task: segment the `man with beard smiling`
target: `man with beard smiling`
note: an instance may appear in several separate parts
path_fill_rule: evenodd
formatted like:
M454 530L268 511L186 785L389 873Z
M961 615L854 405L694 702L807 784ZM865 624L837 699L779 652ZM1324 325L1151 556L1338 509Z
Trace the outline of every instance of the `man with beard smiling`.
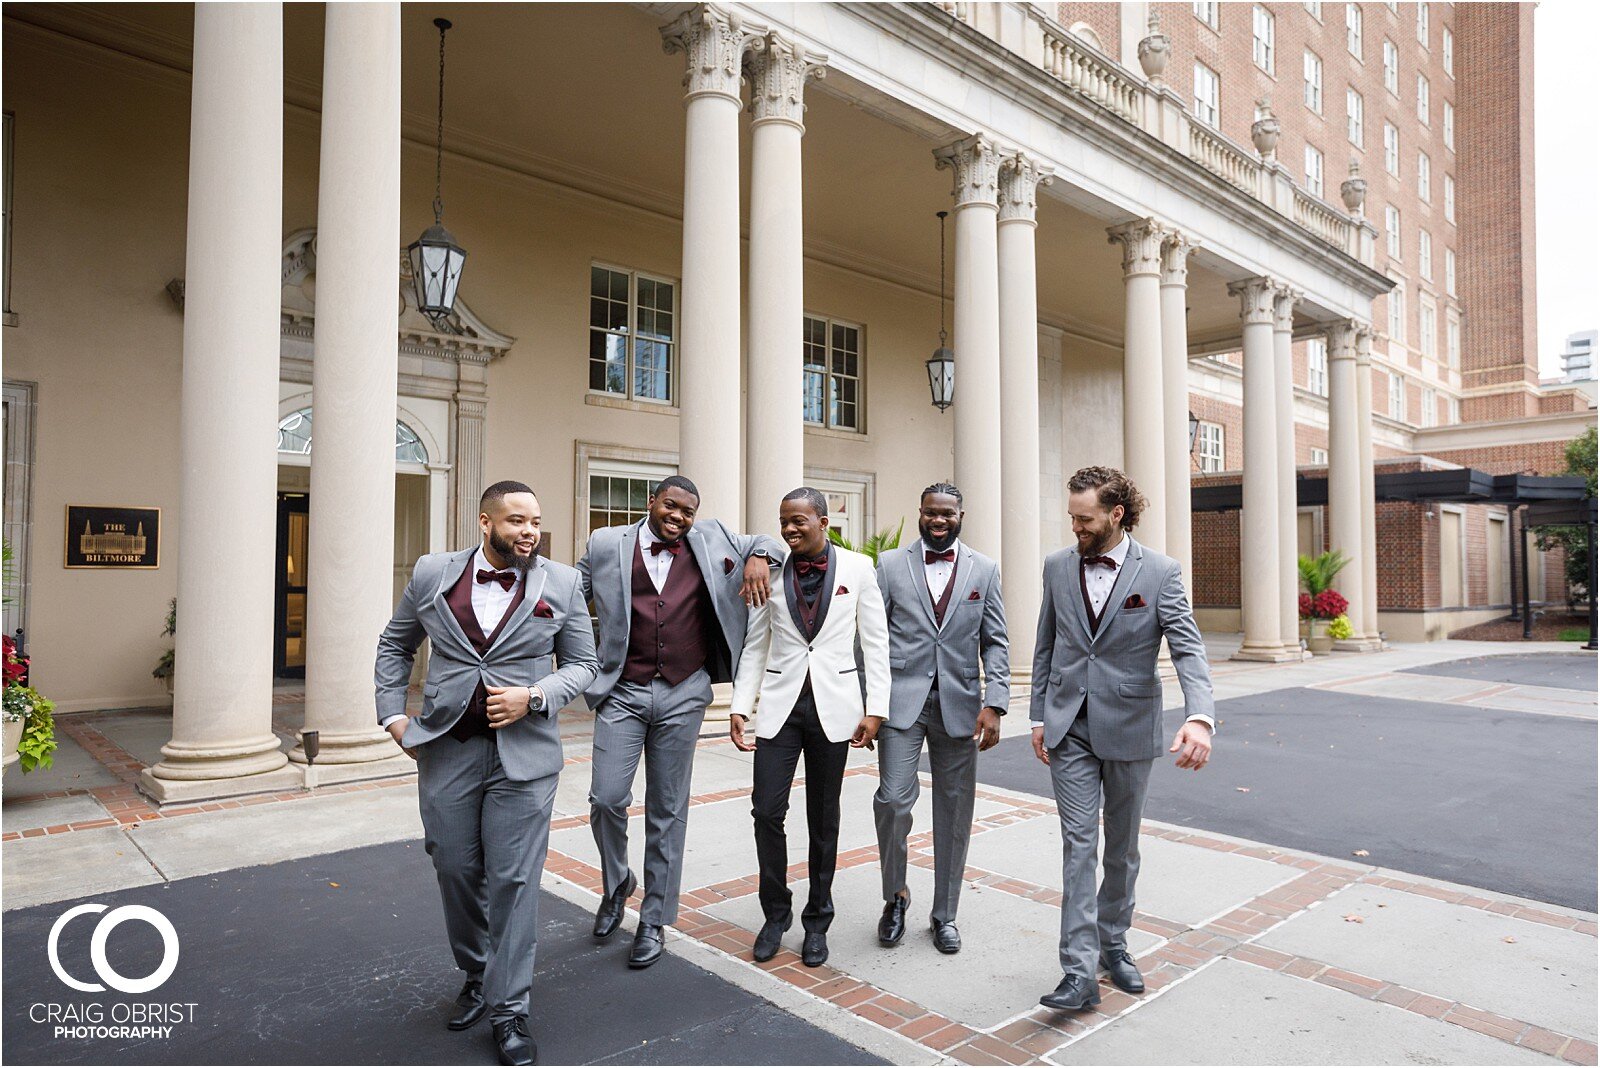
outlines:
M578 566L584 598L594 602L600 629L600 671L585 695L595 715L590 824L602 861L603 893L593 929L595 939L607 939L620 925L625 905L637 884L628 860L628 825L634 775L642 755L646 774L644 892L628 966L639 970L655 963L663 952L663 927L676 921L695 747L714 683L730 681L744 642L749 607L766 603L771 572L786 556L775 538L733 533L715 519L696 519L701 500L694 482L678 474L662 479L650 496L644 521L594 530Z
M1009 699L1008 639L997 563L960 542L963 494L953 484L937 483L923 490L919 512L920 539L905 550L883 554L876 571L889 623L891 682L890 715L879 734L879 785L873 801L885 904L877 929L880 945L895 946L903 939L910 896L906 882L907 842L919 789L918 769L924 743L928 749L933 783L934 888L930 919L933 942L940 953L958 953L962 940L954 921L966 864L976 787L977 753L995 746ZM984 677L980 692L979 663Z
M1146 500L1122 471L1092 466L1076 472L1069 481L1069 513L1078 545L1052 553L1045 561L1030 709L1034 754L1049 767L1063 839L1063 894L1059 957L1064 976L1055 990L1040 999L1042 1005L1061 1010L1085 1009L1100 1003L1095 962L1104 967L1114 987L1134 995L1146 987L1125 942L1134 911L1140 821L1152 765L1163 749L1163 689L1156 667L1162 637L1166 638L1188 715L1166 751L1178 753L1177 767L1199 771L1209 760L1214 722L1212 689L1203 641L1194 621L1177 562L1136 542L1129 533L1137 524ZM1095 872L1102 799L1105 834L1104 877L1096 895Z
M453 956L466 976L449 1029L465 1030L489 1013L501 1064L533 1064L537 1048L526 1027L535 962L539 885L547 850L550 821L563 754L555 713L588 687L597 672L593 636L576 569L537 557L542 513L532 489L518 481L491 485L480 498L480 546L420 557L395 613L379 638L376 663L377 719L418 764L418 794L427 850L435 866ZM425 636L432 645L420 716L407 718L407 693L415 652Z

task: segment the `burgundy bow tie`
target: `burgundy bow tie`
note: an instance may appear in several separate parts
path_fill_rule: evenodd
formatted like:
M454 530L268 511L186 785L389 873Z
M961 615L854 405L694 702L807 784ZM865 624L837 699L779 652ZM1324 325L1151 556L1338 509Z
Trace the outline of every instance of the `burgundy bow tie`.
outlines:
M476 573L477 583L484 584L491 582L498 582L505 591L509 592L518 580L514 571L497 571L480 569Z
M670 542L656 541L651 543L649 547L653 556L659 556L660 553L667 552L675 556L681 552L683 545L681 541Z
M804 576L814 570L825 573L828 569L828 560L826 556L815 560L797 559L795 563L796 574Z
M1085 566L1103 565L1114 570L1118 567L1115 560L1109 556L1099 555L1093 556L1085 557L1083 562Z
M937 561L953 562L957 552L952 548L940 552L932 550L925 550L925 564L931 564Z

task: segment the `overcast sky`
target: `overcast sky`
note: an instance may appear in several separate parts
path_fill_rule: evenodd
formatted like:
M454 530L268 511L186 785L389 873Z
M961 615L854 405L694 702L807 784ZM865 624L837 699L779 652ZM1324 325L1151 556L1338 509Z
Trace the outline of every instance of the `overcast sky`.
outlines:
M1558 354L1568 333L1600 327L1600 99L1596 79L1596 46L1600 44L1600 4L1592 0L1542 0L1535 14L1535 151L1538 332L1541 372L1548 376L1559 372Z

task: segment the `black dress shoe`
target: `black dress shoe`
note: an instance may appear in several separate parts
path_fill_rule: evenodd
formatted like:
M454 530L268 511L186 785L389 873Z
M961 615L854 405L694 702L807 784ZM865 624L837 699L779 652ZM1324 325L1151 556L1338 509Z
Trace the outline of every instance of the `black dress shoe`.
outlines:
M487 1005L482 992L482 980L467 979L455 1003L459 1011L447 1023L448 1030L457 1031L468 1029L481 1019L487 1010Z
M628 960L628 967L632 969L642 969L653 965L662 956L664 945L663 928L659 925L641 924L637 929Z
M753 959L763 963L773 958L780 947L782 937L792 924L792 916L781 922L768 919L759 931L752 950Z
M807 932L804 939L802 950L802 963L808 967L818 967L828 959L828 949L825 932Z
M1124 992L1131 994L1141 994L1145 992L1145 984L1133 958L1125 949L1101 955L1101 962L1114 986Z
M596 913L593 934L596 939L606 939L617 930L623 917L627 900L636 887L637 883L631 869L622 883L603 899Z
M905 915L909 905L909 894L897 895L885 904L878 926L878 938L882 946L894 946L900 943L905 933Z
M935 946L942 954L954 954L959 952L961 948L961 937L959 931L953 921L943 921L933 920L931 923L932 935Z
M1097 1005L1101 1002L1097 983L1080 976L1067 974L1054 991L1040 998L1040 1005L1059 1010L1071 1011L1089 1008Z
M520 1016L494 1023L494 1032L500 1064L505 1065L532 1065L536 1063L537 1051L536 1042L527 1034L525 1017Z

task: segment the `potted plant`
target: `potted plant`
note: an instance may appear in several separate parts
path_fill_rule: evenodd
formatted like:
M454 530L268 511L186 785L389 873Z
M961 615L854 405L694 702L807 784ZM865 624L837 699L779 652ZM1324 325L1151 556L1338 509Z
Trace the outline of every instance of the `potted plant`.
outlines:
M49 768L53 762L53 752L56 747L52 715L54 704L26 683L29 663L28 658L19 655L15 642L10 636L3 636L4 676L3 702L4 744L3 768L20 762L23 772L27 773L40 767Z
M173 693L175 662L175 649L170 648L162 654L151 676L162 682L169 696ZM175 636L176 618L176 600L174 597L169 603L169 611L162 634L163 638Z
M1354 633L1354 628L1348 616L1341 614L1328 622L1326 630L1329 638L1335 642L1350 639Z
M898 548L903 534L904 519L892 534L887 528L866 538L860 545L854 545L842 536L837 528L830 527L828 531L829 538L832 543L844 549L861 553L877 564L882 553Z
M1299 599L1299 615L1302 622L1302 634L1310 651L1316 655L1324 655L1332 651L1333 639L1327 632L1327 622L1345 613L1349 603L1332 588L1333 580L1349 561L1339 549L1313 556L1298 556L1298 567L1301 584L1304 590Z

